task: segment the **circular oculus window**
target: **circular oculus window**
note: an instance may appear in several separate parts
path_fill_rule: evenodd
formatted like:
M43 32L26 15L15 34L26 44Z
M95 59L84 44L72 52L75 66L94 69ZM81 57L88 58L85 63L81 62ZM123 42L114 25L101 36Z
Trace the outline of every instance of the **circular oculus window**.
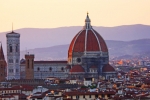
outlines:
M77 58L76 60L79 64L81 62L81 58Z

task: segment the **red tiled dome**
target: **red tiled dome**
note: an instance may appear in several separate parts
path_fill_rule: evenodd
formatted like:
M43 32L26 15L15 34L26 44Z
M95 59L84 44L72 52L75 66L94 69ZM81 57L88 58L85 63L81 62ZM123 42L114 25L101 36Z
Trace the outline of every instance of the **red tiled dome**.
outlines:
M74 65L70 71L71 73L74 72L85 72L83 67L79 65L75 65L75 67Z
M105 65L102 69L102 72L115 72L115 69L109 64Z
M85 25L83 29L78 33L77 34L73 39L71 43L68 51L69 55L72 55L73 52L77 52L92 51L97 51L108 52L107 46L103 38L101 37L99 33L94 30L90 24L90 20L87 14L87 17L85 21Z

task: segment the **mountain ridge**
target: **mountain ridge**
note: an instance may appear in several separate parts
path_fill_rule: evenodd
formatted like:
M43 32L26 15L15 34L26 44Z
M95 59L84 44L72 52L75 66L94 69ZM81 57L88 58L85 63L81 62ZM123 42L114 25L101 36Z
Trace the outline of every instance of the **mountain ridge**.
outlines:
M70 44L70 43L73 38L82 28L82 26L68 26L68 27L50 28L25 28L14 30L16 32L21 34L20 40L21 50L27 50L37 48L49 47L57 45ZM121 42L122 41L129 41L133 40L144 39L148 37L150 37L150 26L148 25L137 24L133 25L124 25L112 27L92 26L104 39L105 40L116 40ZM0 33L0 41L2 41L5 54L6 54L6 33L10 33L8 32L9 31Z
M133 57L138 55L139 56L149 56L150 58L150 39L141 39L139 40L127 41L123 41L119 42L121 41L110 40L106 40L107 47L108 47L110 58L117 57L123 58L124 57ZM60 45L49 47L41 48L37 48L28 50L29 53L34 54L35 54L35 60L67 60L67 56L68 52L69 44L63 44L65 45ZM21 57L24 58L24 55L28 53L25 51L21 51Z

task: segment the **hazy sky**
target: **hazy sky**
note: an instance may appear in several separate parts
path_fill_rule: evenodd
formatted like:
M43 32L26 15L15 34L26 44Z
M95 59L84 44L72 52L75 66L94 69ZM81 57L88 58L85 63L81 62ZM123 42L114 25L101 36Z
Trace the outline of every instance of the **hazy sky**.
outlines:
M143 24L150 25L150 0L0 0L0 32L6 31L10 31L11 29L12 21L14 24L14 29L25 28L29 27L36 28L50 28L66 26L80 26L84 25L84 20L86 16L87 10L89 13L89 15L91 19L93 27L94 26L109 26L109 27L122 25L137 24Z

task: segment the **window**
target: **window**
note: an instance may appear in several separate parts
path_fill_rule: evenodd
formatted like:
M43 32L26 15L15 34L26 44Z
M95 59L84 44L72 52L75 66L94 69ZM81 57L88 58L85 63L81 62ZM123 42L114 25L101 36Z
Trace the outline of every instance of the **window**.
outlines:
M98 98L98 95L95 95L95 98Z
M38 66L37 71L40 71L40 68Z
M16 68L16 72L19 72L18 68L17 70Z
M13 59L9 59L8 63L9 61L9 63L13 63Z
M80 75L78 78L81 79Z
M61 70L64 71L64 68L62 66Z
M11 53L12 51L12 45L9 45L9 49Z
M83 95L83 98L85 98L85 95Z
M58 95L59 93L60 92L55 92L55 95Z
M17 58L16 61L17 64L19 62Z
M12 73L13 73L13 69L9 69L9 72Z
M8 62L11 63L11 62L10 58Z
M77 94L76 99L79 99L79 96Z
M49 71L52 71L52 68L50 66Z
M91 95L89 95L89 98L91 98Z
M103 58L103 62L105 62L105 58Z
M29 67L29 61L28 59L27 63L28 69Z
M16 46L16 52L18 52L18 43Z

